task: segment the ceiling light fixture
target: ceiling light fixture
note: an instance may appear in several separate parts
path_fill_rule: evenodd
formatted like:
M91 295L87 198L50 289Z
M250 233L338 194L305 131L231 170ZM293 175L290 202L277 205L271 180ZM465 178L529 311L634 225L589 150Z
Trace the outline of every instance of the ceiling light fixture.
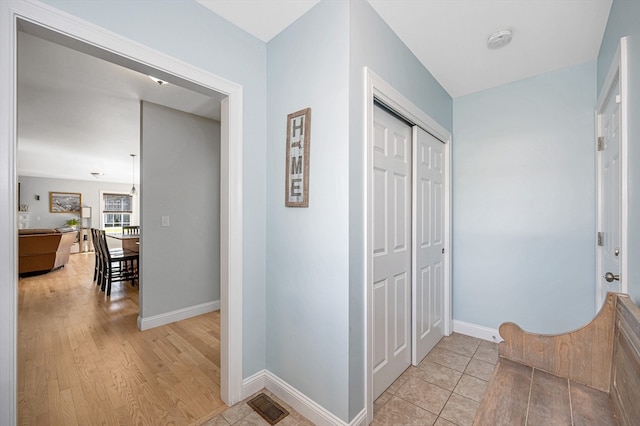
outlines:
M487 47L490 49L499 49L505 46L511 42L513 35L512 30L508 29L501 29L490 35L487 41Z
M136 194L135 181L135 160L136 154L130 154L130 155L132 158L132 187L130 191L130 195L132 195L132 196Z
M149 76L150 79L155 82L159 85L162 86L160 85L168 84L167 82L159 79L152 76Z
M94 178L98 179L103 176L104 176L104 173L100 172L92 172L90 173Z

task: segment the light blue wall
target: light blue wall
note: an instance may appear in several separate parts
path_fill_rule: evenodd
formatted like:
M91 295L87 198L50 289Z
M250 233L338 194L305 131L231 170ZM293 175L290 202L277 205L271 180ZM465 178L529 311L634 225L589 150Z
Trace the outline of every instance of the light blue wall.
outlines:
M189 1L168 1L154 2L150 9L148 2L140 1L113 2L107 1L68 1L44 0L50 5L173 57L235 82L243 86L243 140L244 144L243 231L243 377L248 377L264 368L265 348L265 302L264 298L266 233L265 224L266 112L265 108L266 90L266 45L262 42L195 2Z
M593 146L596 64L589 62L454 99L453 192L453 319L493 328L506 321L513 321L529 331L550 333L570 330L589 322L595 310L595 252L594 244L595 210L595 157Z
M348 237L349 233L348 206L349 137L348 132L348 6L346 2L321 2L283 32L268 43L267 152L267 227L266 368L341 419L348 420L348 340L349 334L348 311ZM311 107L309 208L288 208L284 206L286 114Z
M628 254L629 264L627 281L628 285L628 292L636 304L640 304L640 238L640 221L636 219L640 216L640 1L634 0L614 0L598 57L598 91L600 91L613 57L618 47L620 37L627 36L628 44L628 85L629 95L627 99L628 105L628 158L629 192L628 197L629 207Z
M349 416L351 420L364 408L364 363L365 351L364 338L366 331L364 321L364 263L366 252L364 233L365 214L364 209L364 170L365 166L364 141L364 66L368 67L402 94L447 129L452 131L452 99L367 2L350 2L349 15L349 44L350 48L349 79L349 136L349 325Z

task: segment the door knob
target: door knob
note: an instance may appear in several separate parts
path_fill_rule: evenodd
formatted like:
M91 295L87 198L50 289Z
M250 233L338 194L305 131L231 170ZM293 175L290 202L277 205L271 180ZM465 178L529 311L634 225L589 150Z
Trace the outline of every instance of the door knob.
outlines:
M604 276L605 280L608 282L612 282L615 280L619 280L619 275L614 275L613 273L609 272L607 272Z

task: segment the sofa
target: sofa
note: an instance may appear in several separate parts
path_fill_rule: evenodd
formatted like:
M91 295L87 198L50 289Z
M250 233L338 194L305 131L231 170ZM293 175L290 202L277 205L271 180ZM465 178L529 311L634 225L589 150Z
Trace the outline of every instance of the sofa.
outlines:
M19 230L19 275L22 276L26 274L47 272L63 266L68 263L71 247L77 238L77 231L71 228L60 228L58 229L23 229Z

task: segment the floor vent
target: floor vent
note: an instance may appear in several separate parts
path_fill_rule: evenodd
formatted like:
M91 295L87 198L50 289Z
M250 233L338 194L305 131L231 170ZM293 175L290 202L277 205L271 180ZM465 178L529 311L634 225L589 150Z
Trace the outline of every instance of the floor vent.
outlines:
M246 403L251 407L271 425L274 425L284 418L290 413L274 401L268 396L263 393L259 394Z

